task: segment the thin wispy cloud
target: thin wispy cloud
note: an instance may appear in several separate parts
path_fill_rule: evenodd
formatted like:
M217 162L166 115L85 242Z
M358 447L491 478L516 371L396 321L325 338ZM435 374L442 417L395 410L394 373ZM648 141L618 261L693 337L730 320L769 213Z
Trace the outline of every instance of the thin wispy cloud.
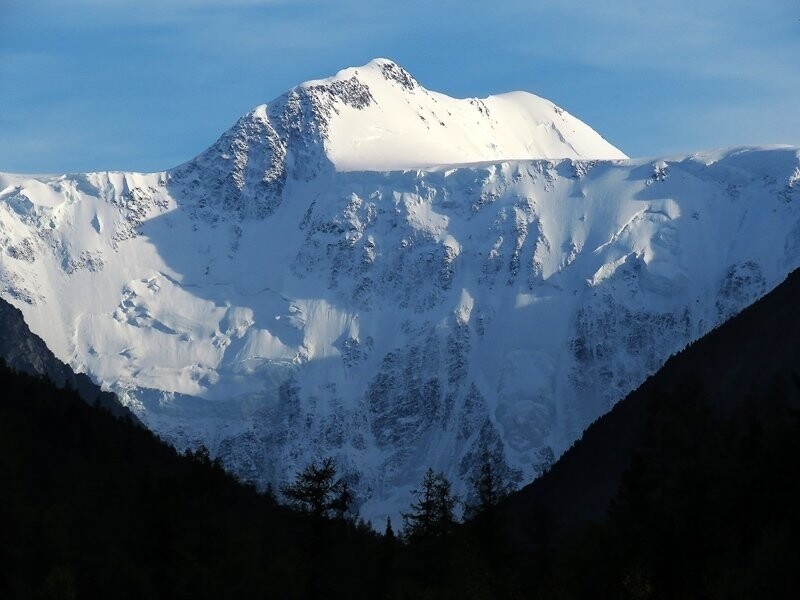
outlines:
M772 75L776 70L797 72L799 64L797 59L798 39L797 14L800 10L792 11L787 3L756 3L737 0L722 2L711 0L704 2L681 0L652 4L624 0L614 3L552 2L531 3L530 15L551 22L569 23L567 27L557 27L556 32L561 42L554 44L555 39L534 39L525 41L520 47L531 53L546 55L564 54L588 64L606 67L641 67L714 77L741 77L770 81L779 80ZM786 35L779 35L787 23L792 24Z
M397 59L425 85L455 95L472 97L520 88L547 96L587 121L630 154L655 154L712 145L742 144L752 139L800 143L800 123L784 110L783 98L800 95L800 10L792 2L777 0L755 3L742 0L666 0L657 4L626 0L604 3L575 0L501 0L486 6L460 2L321 0L44 0L38 2L0 1L0 110L5 118L0 124L0 170L34 170L62 163L67 170L110 168L157 169L185 160L208 144L241 113L280 94L291 86L379 56ZM80 135L94 135L99 149L107 136L123 136L133 155L144 156L140 148L149 147L148 159L129 165L124 154L94 153L69 142ZM63 142L50 151L26 152L22 137L48 136L44 123L62 122Z

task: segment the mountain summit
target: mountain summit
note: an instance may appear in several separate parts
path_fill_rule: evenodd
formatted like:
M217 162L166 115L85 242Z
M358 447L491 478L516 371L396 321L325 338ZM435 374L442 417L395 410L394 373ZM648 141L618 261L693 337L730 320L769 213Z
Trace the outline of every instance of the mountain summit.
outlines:
M392 62L379 60L328 79L306 83L243 117L206 152L173 170L149 174L110 172L41 177L0 174L0 295L22 310L26 320L58 358L112 391L148 426L181 449L204 444L243 480L278 486L315 458L332 455L354 490L363 516L379 522L403 509L428 466L464 483L487 451L508 478L523 482L542 472L601 414L660 367L670 355L754 301L800 265L800 163L798 148L749 148L660 160L625 160L592 131L542 99L520 93L477 100L453 100L426 90Z
M483 98L456 99L423 88L410 73L390 60L378 58L363 66L344 69L332 77L304 82L268 104L257 107L243 118L211 151L231 156L228 145L242 142L242 129L259 132L271 147L274 157L296 164L301 159L308 160L315 150L338 171L388 171L506 160L555 159L623 159L627 157L588 126L551 102L526 92L512 92Z
M171 172L173 184L188 184L190 198L206 191L210 197L241 198L240 209L246 217L262 217L273 212L288 178L309 180L324 172L413 170L511 160L568 159L626 159L625 155L584 123L546 99L524 92L513 92L484 98L456 99L425 89L404 69L388 59L375 59L366 65L345 69L326 79L308 81L246 114L204 153ZM198 171L203 173L207 182L198 185ZM217 182L209 188L208 179Z
M307 101L315 114L328 159L339 171L396 170L503 160L574 158L579 159L621 159L628 158L585 124L551 102L525 92L513 92L484 98L456 99L425 89L403 68L388 59L376 59L361 67L346 69L327 79L306 82L280 99L276 104L284 106L299 99Z

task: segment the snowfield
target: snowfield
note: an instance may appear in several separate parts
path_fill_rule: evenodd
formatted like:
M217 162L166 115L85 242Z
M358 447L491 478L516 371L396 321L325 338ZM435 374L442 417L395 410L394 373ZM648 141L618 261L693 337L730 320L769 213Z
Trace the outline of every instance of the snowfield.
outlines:
M312 459L333 455L355 489L362 516L377 523L405 508L410 494L429 465L464 483L483 447L521 483L534 478L578 438L585 427L683 347L769 291L800 263L800 150L791 147L745 148L659 160L629 160L583 123L546 100L522 92L460 101L425 89L397 64L382 59L300 86L243 117L207 151L182 166L161 173L99 173L47 176L0 175L0 294L22 310L30 326L60 358L114 392L150 427L180 449L203 443L243 480L279 484Z

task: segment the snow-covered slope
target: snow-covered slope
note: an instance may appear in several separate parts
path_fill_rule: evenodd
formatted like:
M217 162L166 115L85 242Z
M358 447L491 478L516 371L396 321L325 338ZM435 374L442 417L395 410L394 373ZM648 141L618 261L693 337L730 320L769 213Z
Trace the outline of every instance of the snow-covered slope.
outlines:
M800 260L800 153L797 148L751 148L663 160L603 161L571 158L531 160L539 150L560 157L560 138L580 156L614 157L618 152L575 120L576 137L549 127L531 129L526 160L490 160L489 135L465 125L468 103L422 91L399 67L382 60L324 81L304 85L244 117L207 152L172 171L151 174L105 173L43 177L0 175L0 294L22 309L31 327L59 357L118 393L146 424L180 447L204 443L241 477L258 483L281 482L314 457L333 455L351 479L365 517L378 521L401 508L429 465L463 482L483 447L521 481L534 477L578 437L585 426L659 367L669 355L774 287ZM370 170L413 164L412 126L356 144L368 129L423 119L390 118L412 94L426 97L424 106L452 106L446 125L452 146L436 133L419 164L448 163L419 170ZM531 96L508 96L482 101L508 132L549 103ZM354 109L348 87L368 88L371 105ZM523 147L508 133L496 158L515 156Z

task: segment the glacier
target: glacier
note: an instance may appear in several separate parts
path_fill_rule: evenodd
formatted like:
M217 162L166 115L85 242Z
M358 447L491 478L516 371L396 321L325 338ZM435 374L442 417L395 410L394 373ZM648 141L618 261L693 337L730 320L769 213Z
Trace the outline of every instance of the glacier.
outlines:
M0 174L0 295L22 310L30 327L58 357L116 394L147 426L181 450L204 444L237 476L258 486L280 485L311 460L332 455L355 492L360 516L379 524L405 507L427 467L445 471L461 494L482 453L487 450L509 477L523 484L540 474L599 416L661 366L668 357L765 294L800 264L800 148L790 147L739 148L674 157L631 160L586 125L549 101L521 91L480 99L455 99L427 90L393 61L379 59L323 80L307 82L245 115L203 154L178 167L158 173L106 172L41 176Z

